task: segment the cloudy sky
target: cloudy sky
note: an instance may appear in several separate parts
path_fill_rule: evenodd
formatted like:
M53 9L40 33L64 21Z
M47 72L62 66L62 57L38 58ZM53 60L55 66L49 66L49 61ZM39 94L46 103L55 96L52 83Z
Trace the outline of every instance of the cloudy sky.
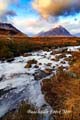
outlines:
M67 28L72 34L80 33L80 0L0 0L0 22L7 22L12 24L22 31L23 32L31 36L32 35L36 34L42 31L46 31L55 27L59 25L63 25L62 26Z

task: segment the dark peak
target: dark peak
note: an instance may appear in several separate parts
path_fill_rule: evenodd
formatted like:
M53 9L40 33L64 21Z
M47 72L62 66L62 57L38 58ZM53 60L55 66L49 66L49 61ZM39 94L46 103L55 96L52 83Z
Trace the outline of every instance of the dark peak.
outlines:
M0 30L4 30L9 31L15 34L24 34L20 31L15 27L11 24L9 23L0 23Z
M10 24L8 23L0 23L0 28L6 28L6 27L10 28L14 27Z
M6 23L0 23L0 29L11 30L18 31L12 24Z
M11 24L9 23L0 23L0 32L1 36L4 32L4 34L17 35L24 36L22 35L26 36L28 35L26 35L20 31L15 27Z

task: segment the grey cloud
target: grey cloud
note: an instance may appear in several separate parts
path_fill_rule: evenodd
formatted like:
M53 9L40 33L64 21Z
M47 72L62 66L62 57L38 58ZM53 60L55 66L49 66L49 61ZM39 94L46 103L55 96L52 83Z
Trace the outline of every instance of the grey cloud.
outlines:
M12 10L9 10L7 11L3 14L0 16L0 22L8 22L10 17L10 19L13 17L17 16L16 12Z

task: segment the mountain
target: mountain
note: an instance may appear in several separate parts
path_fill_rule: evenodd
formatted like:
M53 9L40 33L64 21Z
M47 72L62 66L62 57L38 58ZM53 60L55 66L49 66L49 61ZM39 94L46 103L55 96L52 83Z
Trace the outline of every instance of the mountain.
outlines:
M5 23L0 23L0 36L9 35L13 36L17 35L21 36L26 35L20 31L15 27L11 24Z
M72 36L64 27L60 26L57 27L52 29L46 32L42 32L37 35L38 36L44 37L47 36L45 37L50 36L48 37L53 36L68 36L68 37Z
M80 37L80 33L76 33L78 34L74 34L74 36L79 37Z

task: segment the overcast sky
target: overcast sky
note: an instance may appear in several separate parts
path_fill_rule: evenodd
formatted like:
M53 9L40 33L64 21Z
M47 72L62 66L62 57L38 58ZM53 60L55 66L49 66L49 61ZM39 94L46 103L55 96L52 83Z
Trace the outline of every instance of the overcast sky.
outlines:
M0 22L7 22L12 24L25 33L29 35L33 35L38 33L42 31L46 31L57 26L58 25L62 25L62 26L67 28L72 34L80 33L80 0L0 0Z

